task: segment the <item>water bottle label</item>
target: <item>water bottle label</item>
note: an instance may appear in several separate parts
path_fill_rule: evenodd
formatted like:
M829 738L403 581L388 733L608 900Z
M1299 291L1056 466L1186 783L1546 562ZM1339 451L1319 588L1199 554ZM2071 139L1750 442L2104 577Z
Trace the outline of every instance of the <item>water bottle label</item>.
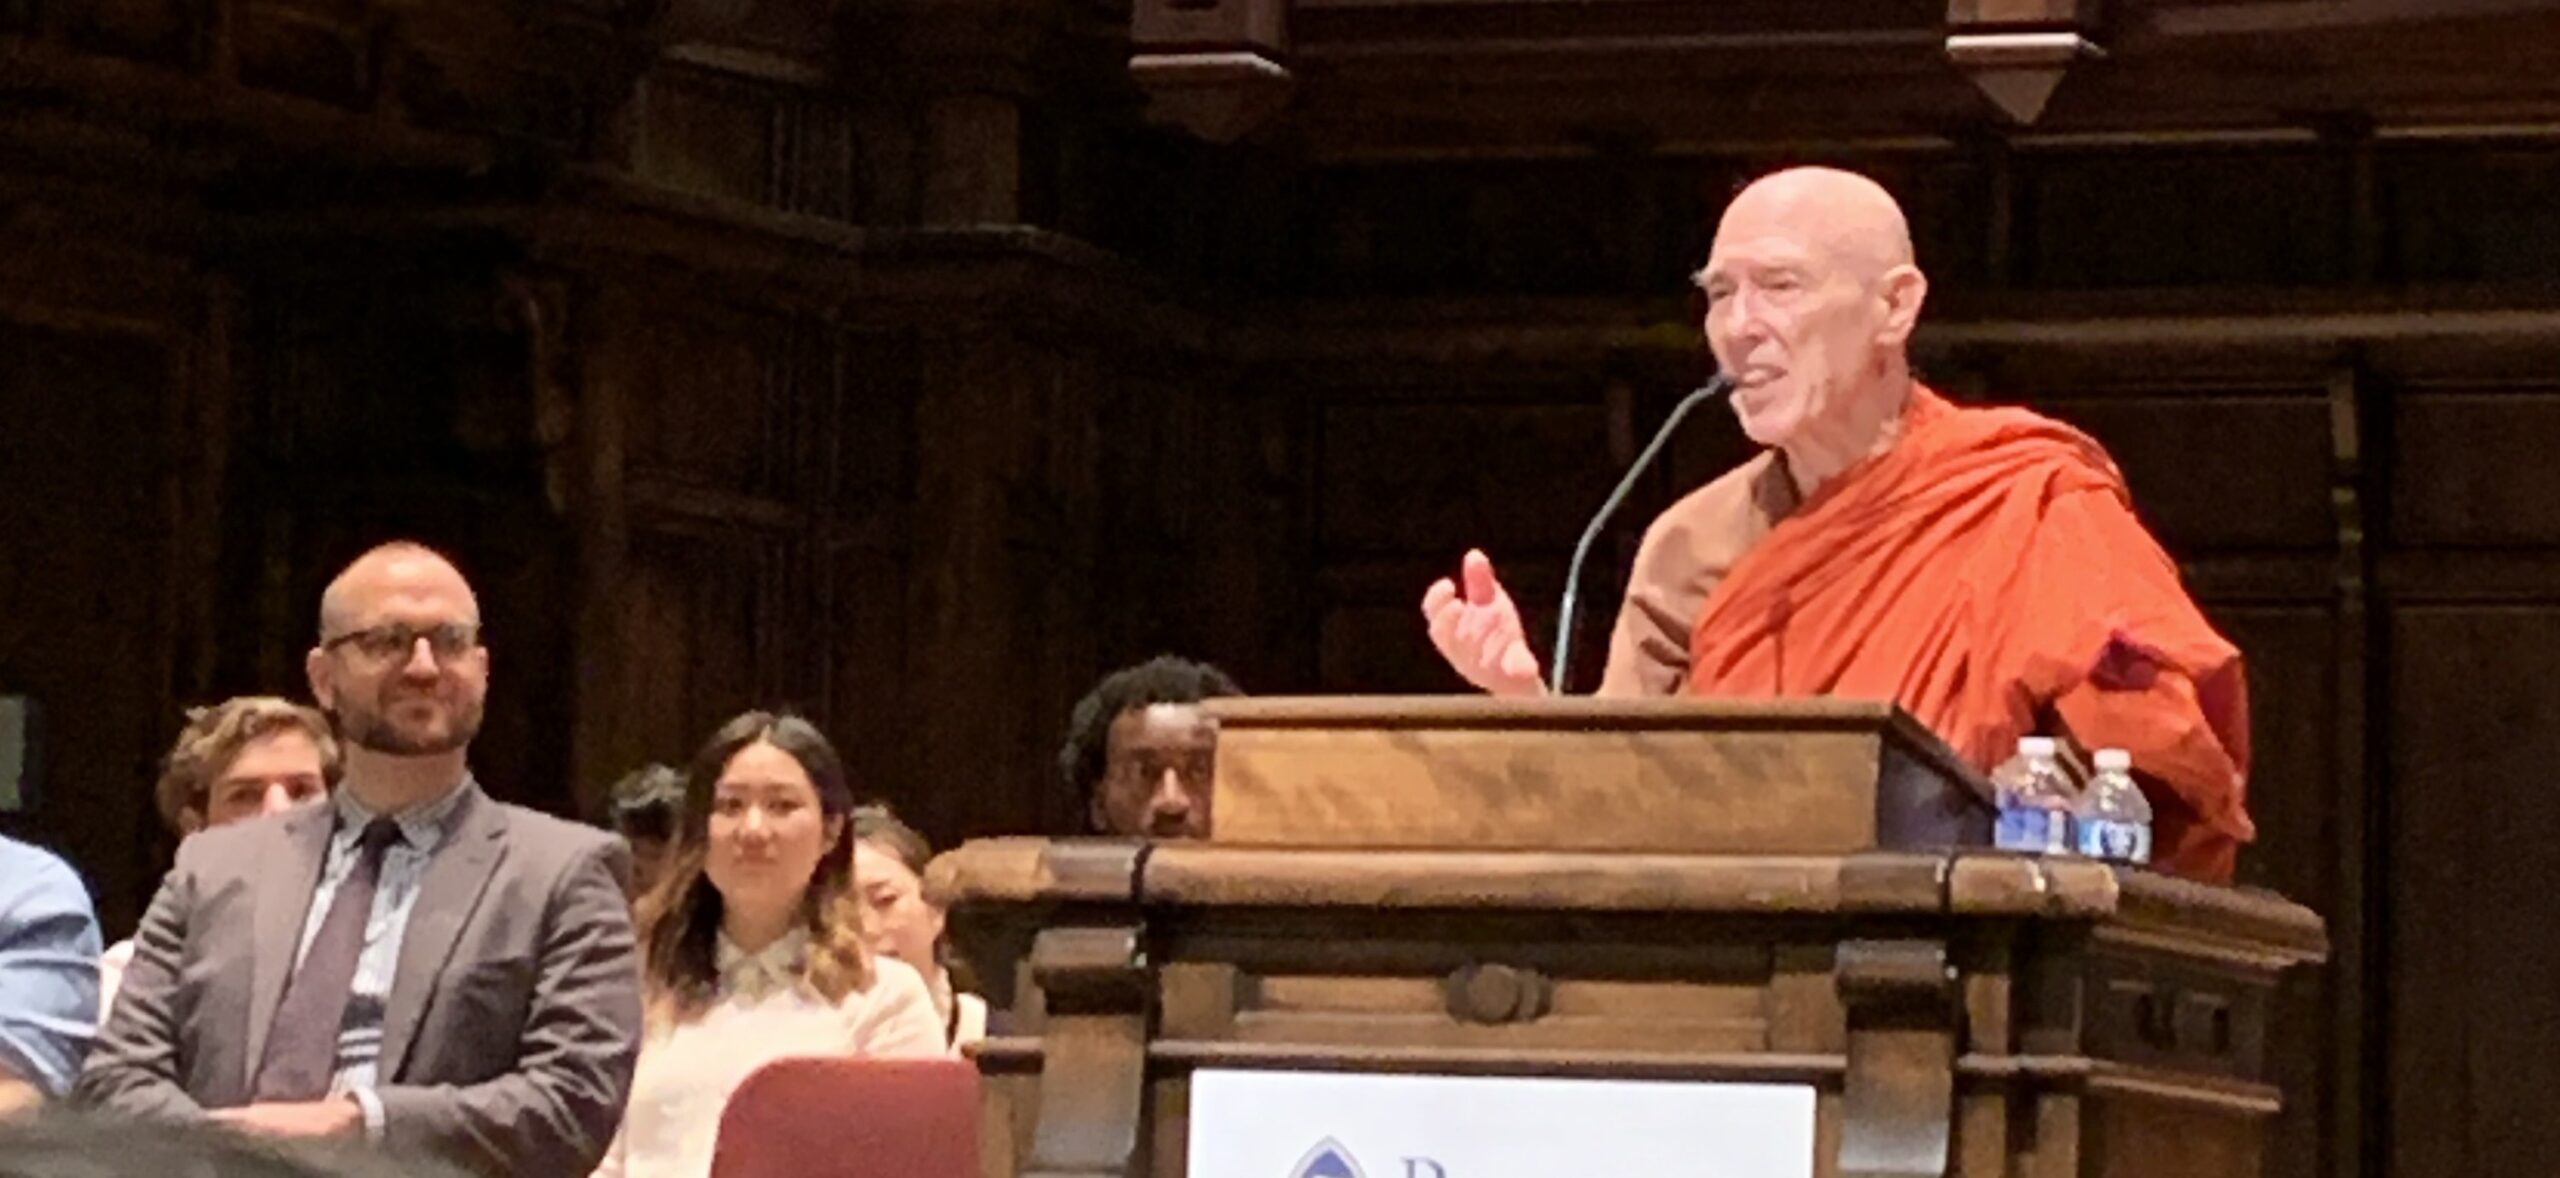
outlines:
M2042 853L2058 852L2069 848L2064 826L2068 818L2060 812L2030 805L2004 807L1999 813L1994 834L1994 845L2000 849Z
M2146 824L2105 820L2091 820L2081 823L2078 833L2079 851L2085 856L2139 865L2149 864L2151 833Z

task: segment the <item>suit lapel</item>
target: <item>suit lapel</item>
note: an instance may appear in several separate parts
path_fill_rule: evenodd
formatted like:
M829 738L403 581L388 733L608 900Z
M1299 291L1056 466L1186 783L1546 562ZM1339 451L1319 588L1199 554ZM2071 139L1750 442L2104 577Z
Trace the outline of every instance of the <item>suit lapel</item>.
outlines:
M325 804L298 808L278 823L274 867L266 871L250 866L256 878L252 938L252 982L242 1090L254 1090L256 1072L284 990L294 968L302 931L315 895L334 822L334 808Z
M382 1084L397 1082L437 982L504 851L505 818L501 807L473 791L452 819L452 836L430 859L402 938L392 989L386 1006L378 1073Z

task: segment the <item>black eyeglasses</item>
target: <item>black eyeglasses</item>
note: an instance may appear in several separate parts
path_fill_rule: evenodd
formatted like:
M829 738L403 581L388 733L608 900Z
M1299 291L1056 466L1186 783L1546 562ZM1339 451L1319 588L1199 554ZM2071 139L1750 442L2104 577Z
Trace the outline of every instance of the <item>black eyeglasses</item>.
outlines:
M358 654L373 662L386 662L406 657L421 639L426 640L437 662L449 662L468 654L479 647L480 627L475 623L447 623L426 627L394 623L350 632L322 639L321 648L326 652L351 645Z

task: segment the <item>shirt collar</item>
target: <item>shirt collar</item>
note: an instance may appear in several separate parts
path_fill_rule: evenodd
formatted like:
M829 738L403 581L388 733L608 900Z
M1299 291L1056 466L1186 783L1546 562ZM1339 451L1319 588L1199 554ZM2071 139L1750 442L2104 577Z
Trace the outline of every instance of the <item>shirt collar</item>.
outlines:
M477 789L476 780L466 771L462 781L445 795L430 802L408 809L393 819L401 829L404 845L419 852L432 851L448 833L448 821L460 807L465 797ZM381 816L364 805L344 783L332 792L332 800L338 822L335 838L353 841L369 823Z
M756 998L797 985L805 974L808 937L806 929L795 928L753 955L745 952L724 931L717 936L715 958L723 991Z

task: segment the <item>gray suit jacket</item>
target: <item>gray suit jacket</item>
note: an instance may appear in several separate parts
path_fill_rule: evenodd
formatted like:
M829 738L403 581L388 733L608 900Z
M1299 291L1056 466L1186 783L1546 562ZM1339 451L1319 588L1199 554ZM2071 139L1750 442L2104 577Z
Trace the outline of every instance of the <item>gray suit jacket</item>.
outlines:
M379 1071L386 1146L396 1152L433 1151L486 1173L583 1176L606 1150L622 1114L643 1025L633 925L620 883L628 873L628 850L607 834L489 799L468 783L449 836L430 861L404 934L384 1022ZM212 829L187 838L143 921L122 990L74 1091L86 1103L128 1113L185 1119L251 1102L252 1079L290 972L326 850L333 811L317 805L290 814Z

